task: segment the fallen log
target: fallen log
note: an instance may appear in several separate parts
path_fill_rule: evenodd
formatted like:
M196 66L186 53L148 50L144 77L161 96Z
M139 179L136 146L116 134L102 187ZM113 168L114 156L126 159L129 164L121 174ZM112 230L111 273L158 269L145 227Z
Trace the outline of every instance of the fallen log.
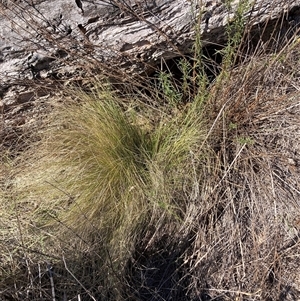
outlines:
M201 42L203 47L212 44L223 44L226 40L226 25L231 22L240 1L196 0L110 0L103 1L65 0L44 1L46 0L18 1L8 0L0 2L0 20L1 24L0 47L0 76L2 88L25 78L47 77L63 75L74 72L73 67L81 62L85 64L90 59L103 65L112 66L127 72L141 73L153 66L157 66L162 60L167 60L190 53L195 40L197 32L201 34ZM248 2L248 7L244 14L244 21L247 25L248 34L259 40L264 35L268 37L276 25L280 25L278 35L283 36L299 27L300 19L300 0L257 0Z

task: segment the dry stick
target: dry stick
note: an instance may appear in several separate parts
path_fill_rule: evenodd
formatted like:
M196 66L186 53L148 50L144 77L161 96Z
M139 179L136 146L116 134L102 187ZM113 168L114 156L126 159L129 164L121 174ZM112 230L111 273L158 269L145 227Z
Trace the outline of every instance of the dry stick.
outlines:
M228 167L220 181L218 183L214 188L212 191L212 193L214 192L216 188L220 185L223 180L224 180L228 173L231 169L234 164L241 153L247 144L245 143L244 143L237 154L236 155L234 159L231 163L229 167Z
M290 109L300 106L300 102L296 104L294 104L286 108L279 110L274 113L272 114L274 115L278 115L276 114L282 113L289 110ZM260 118L257 119L260 121L270 118L270 115L266 116L264 116ZM299 90L298 87L297 90Z
M51 265L47 262L47 270L49 274L50 281L51 287L52 301L56 301L55 293L54 282L53 277L53 273L51 269Z
M241 255L241 259L242 263L241 264L243 271L243 277L245 277L246 276L245 267L244 253L243 249L242 236L240 227L238 224L237 230L239 237L239 244ZM229 190L230 196L230 200L231 202L234 214L234 216L237 216L236 206L235 205L233 199L234 201L234 198L232 194L230 188Z
M277 178L290 188L290 189L294 191L300 195L300 191L296 188L294 187L283 179L275 172L272 173L275 175L276 179Z
M200 147L201 150L212 132L217 122L224 110L226 106L229 102L229 100L227 100L223 105L214 121L209 131L203 141Z
M202 257L198 259L195 263L191 269L191 270L195 270L197 267L202 261L211 251L212 250L225 239L225 235L224 234L223 238L221 238L210 247L205 254L201 256ZM187 263L189 259L186 259L184 263L185 264Z
M40 263L38 263L38 271L39 279L40 293L40 299L42 299L42 290L41 292L42 285L42 276Z
M60 257L45 253L36 249L30 248L26 246L21 245L23 244L16 244L18 243L14 244L19 247L22 247L23 249L28 251L29 252L44 256L49 258L58 259L59 261ZM48 232L45 233L49 234ZM31 224L30 224L31 226L33 225Z
M64 256L62 257L66 271L72 276L75 280L85 291L90 297L92 300L97 301L92 295L88 289L86 288L85 287L76 277L69 269L65 260L65 257Z
M90 222L91 226L95 229L98 230L98 229L89 219L78 204L73 196L69 193L57 186L48 181L45 181L45 184L46 183L57 189L69 197L69 201L74 201L75 205L79 208L80 211L83 215L86 220ZM56 217L51 215L52 217L67 229L71 231L82 241L88 245L88 242L85 240L77 233L70 227L65 224L60 220Z
M217 289L209 289L209 291L214 291L218 292L231 293L243 295L247 296L260 297L261 297L261 289L260 289L253 293L251 293L240 291L231 290Z
M20 236L21 246L24 252L24 257L25 261L28 271L28 275L30 278L30 283L32 290L33 288L33 279L31 270L28 259L27 254L25 251L25 245L22 231L21 227L21 223L19 214L17 206L17 203L15 197L13 197L13 200L15 208L18 228L19 234ZM27 291L28 293L28 290Z

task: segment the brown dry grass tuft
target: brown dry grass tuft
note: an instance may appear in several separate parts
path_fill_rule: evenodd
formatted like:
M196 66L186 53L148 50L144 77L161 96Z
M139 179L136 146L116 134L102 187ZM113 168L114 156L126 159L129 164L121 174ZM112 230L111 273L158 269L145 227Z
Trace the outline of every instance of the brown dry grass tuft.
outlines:
M251 59L251 62L232 71L227 81L221 84L221 88L211 95L211 107L207 111L219 116L217 121L214 117L214 126L208 141L215 155L210 157L205 168L202 172L203 180L196 204L195 233L191 246L185 254L185 260L191 279L189 290L196 296L206 293L219 300L298 300L300 295L299 260L299 221L300 180L299 173L300 136L299 53L299 39L295 43L283 49L280 53Z

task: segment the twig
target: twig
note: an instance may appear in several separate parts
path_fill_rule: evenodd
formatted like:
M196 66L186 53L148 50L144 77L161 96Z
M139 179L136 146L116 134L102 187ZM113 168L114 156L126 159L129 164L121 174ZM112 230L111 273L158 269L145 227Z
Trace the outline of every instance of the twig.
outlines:
M27 254L25 251L25 246L22 229L21 224L20 216L19 215L19 211L17 206L17 202L15 198L13 198L15 210L16 211L17 225L18 225L17 227L19 232L21 245L22 248L24 253L24 259L27 267L28 273L28 275L30 279L30 287L33 288L33 279L31 269L28 258ZM29 291L30 290L27 290L27 294Z
M51 268L52 268L50 264L47 261L47 270L49 274L50 281L51 287L52 301L56 301L55 293L54 282L53 277L53 273Z
M76 277L69 269L66 263L64 256L62 257L66 271L72 276L75 280L85 291L90 297L92 300L97 301L92 295L88 289L86 288L85 287Z
M247 144L245 144L247 143L243 144L239 151L236 155L234 159L233 160L230 165L225 172L223 176L216 186L214 188L212 192L212 194L215 190L221 183L226 177L228 173L231 169L234 164L241 153Z
M253 296L260 297L261 295L261 289L260 289L253 293L251 293L240 291L231 290L217 289L209 289L209 291L214 291L218 292L231 293L242 295L248 296L252 296L255 297Z
M38 271L39 279L40 293L40 297L42 300L42 292L41 287L42 289L42 276L40 263L38 263Z
M300 191L296 188L294 187L290 184L284 180L275 172L272 173L275 175L276 179L277 178L281 181L291 189L295 192L299 194L300 196Z
M223 105L214 121L211 127L203 141L200 147L200 149L202 149L205 143L209 137L215 126L220 117L224 110L226 106L229 101L228 99Z

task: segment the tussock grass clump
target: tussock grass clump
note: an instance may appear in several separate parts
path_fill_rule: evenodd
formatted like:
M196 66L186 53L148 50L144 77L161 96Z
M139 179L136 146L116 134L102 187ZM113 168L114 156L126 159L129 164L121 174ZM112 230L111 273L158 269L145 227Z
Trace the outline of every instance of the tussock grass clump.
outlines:
M108 93L95 95L80 94L81 102L69 104L62 111L55 115L54 128L46 145L51 155L48 159L60 171L58 187L72 195L72 205L65 214L63 220L69 225L73 225L76 230L80 229L81 234L89 235L95 231L99 231L112 239L115 233L113 229L118 229L125 225L135 225L137 220L145 213L145 201L146 161L151 154L151 140L144 131L133 124L133 117L128 117Z
M67 91L73 98L55 106L41 134L41 139L26 155L26 167L16 183L17 190L22 191L24 203L37 202L36 209L31 214L33 220L41 227L50 232L59 228L59 241L68 240L71 236L73 248L96 250L101 258L104 273L101 281L111 281L107 269L125 269L126 258L130 257L136 242L142 240L150 225L157 229L167 228L176 232L182 225L190 187L195 175L187 173L197 151L198 153L203 137L202 117L198 104L191 105L179 113L161 111L161 115L155 117L155 123L147 119L153 108L138 110L123 102L105 85L97 82L89 92L71 89Z

